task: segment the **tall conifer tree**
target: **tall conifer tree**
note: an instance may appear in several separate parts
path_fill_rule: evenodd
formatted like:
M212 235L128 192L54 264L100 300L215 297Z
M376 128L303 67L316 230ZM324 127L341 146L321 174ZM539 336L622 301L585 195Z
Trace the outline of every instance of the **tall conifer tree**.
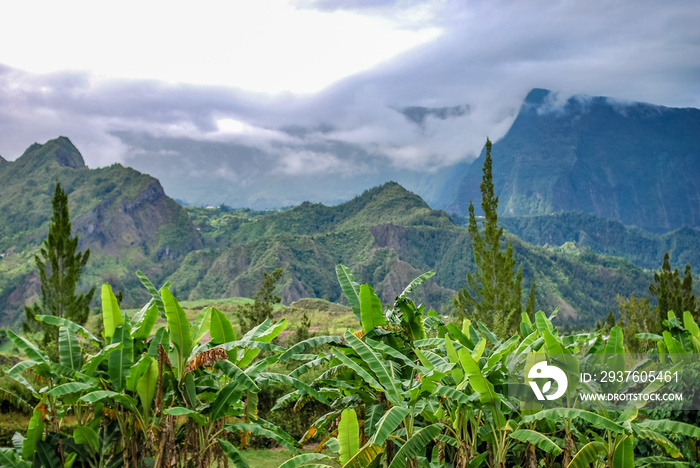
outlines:
M84 252L78 252L78 236L72 237L67 194L63 191L59 182L57 182L52 203L53 212L48 235L43 244L39 255L34 256L41 282L40 300L31 307L25 307L26 321L23 328L26 333L42 332L41 345L53 358L57 358L58 327L46 325L36 320L36 315L52 315L66 318L81 325L86 323L89 313L89 305L94 294L94 287L86 294L76 295L76 287L90 255L89 249Z
M481 187L482 201L481 205L484 212L483 238L477 223L473 204L470 200L468 230L472 237L476 272L467 274L467 287L463 287L454 298L454 305L457 313L481 321L501 338L517 332L522 310L522 266L516 271L516 261L513 256L512 242L508 243L506 250L502 251L500 242L503 235L503 229L499 227L497 218L498 198L494 193L492 174L491 141L487 139L486 150ZM534 309L534 282L528 306L528 312Z
M691 266L688 263L685 268L683 279L681 279L678 269L672 270L670 264L670 257L669 252L666 252L662 263L661 272L654 272L654 283L650 284L649 289L650 294L657 299L656 314L656 331L661 330L662 323L667 317L668 311L674 311L678 316L682 316L683 311L690 311L697 320L698 316L696 299L693 293L693 283Z

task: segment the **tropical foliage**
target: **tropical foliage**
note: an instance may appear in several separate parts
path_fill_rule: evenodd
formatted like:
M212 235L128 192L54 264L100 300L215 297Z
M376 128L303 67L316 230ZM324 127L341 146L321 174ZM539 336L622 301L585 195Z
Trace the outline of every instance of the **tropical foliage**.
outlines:
M215 308L203 308L197 319L190 323L167 283L158 290L145 276L139 275L152 299L132 317L122 311L109 285L102 287L102 337L65 318L46 315L37 318L58 329L59 362L51 362L47 355L28 340L8 330L8 337L27 357L6 372L38 398L25 436L14 437L14 448L0 449L0 463L4 466L88 467L151 466L208 467L215 463L247 467L242 451L251 436L266 437L295 454L279 468L332 466L363 467L581 467L690 466L698 461L689 441L700 438L700 427L645 411L639 404L620 411L584 409L573 390L564 394L565 407L543 408L530 405L509 389L509 374L517 365L532 365L550 355L563 356L562 362L576 372L582 362L625 351L623 330L617 325L607 332L562 335L552 323L555 313L522 314L518 333L501 339L481 322L449 323L411 298L414 291L434 275L432 271L415 278L390 305L383 305L370 284L358 284L349 268L338 264L336 271L339 283L357 319L357 330L348 330L341 336L315 336L285 348L273 343L288 323L267 319L239 338L228 318ZM316 399L329 409L311 425L299 441L260 416L257 409L260 388L278 385L292 390L278 400L274 411L293 411ZM656 345L653 351L677 366L684 365L679 353L696 353L700 347L700 328L689 312L680 319L672 312L664 323L664 333L637 336ZM300 453L301 446L314 438L321 441L315 453ZM68 429L67 416L77 421ZM659 384L644 391L658 391Z

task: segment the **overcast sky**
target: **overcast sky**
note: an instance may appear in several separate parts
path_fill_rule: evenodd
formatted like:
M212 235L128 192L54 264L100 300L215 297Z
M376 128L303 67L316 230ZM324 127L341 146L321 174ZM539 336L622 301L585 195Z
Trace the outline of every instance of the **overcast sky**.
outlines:
M282 177L303 174L339 176L377 170L370 161L380 161L384 169L431 171L476 157L487 135L496 140L507 131L525 95L532 87L550 88L564 97L574 94L602 95L675 107L700 107L700 4L697 0L545 1L277 0L170 2L48 2L28 1L5 5L0 37L0 156L13 161L31 144L64 135L73 140L91 168L120 162L156 172L158 167L202 157L214 144L220 153L204 171L231 182L252 181L270 171ZM413 106L454 109L448 113L428 112L421 120L410 119L400 111Z

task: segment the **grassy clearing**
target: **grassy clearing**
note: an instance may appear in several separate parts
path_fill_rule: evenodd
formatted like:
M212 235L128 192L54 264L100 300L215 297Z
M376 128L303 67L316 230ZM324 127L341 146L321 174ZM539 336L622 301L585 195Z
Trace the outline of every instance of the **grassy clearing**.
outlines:
M350 308L318 298L306 298L295 302L288 306L278 304L274 306L274 319L279 320L285 317L289 323L288 327L280 336L279 341L284 342L300 327L304 313L306 313L310 321L310 333L317 335L328 335L341 334L348 329L357 330L360 324ZM219 299L206 299L180 302L190 322L195 321L204 307L214 307L225 314L231 321L237 332L240 330L237 312L239 306L252 303L253 299L237 297ZM97 331L102 319L101 313L90 316L87 326L91 331ZM154 331L161 327L166 326L165 322L159 319L155 326ZM126 313L130 316L136 313L139 309L126 309Z
M291 453L285 449L264 449L260 450L245 450L243 453L243 457L248 464L252 467L259 468L278 468L283 463L291 458ZM340 467L340 465L334 462L328 462L329 465L333 467ZM302 453L308 453L314 450L306 450ZM330 456L330 452L324 451L324 453L328 453Z

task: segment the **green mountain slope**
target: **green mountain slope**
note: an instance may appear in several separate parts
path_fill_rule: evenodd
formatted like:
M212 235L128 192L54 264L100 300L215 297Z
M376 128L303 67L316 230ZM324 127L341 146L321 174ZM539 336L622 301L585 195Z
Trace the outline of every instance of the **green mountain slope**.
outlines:
M643 268L652 269L660 268L665 252L669 251L672 266L682 270L687 263L693 266L700 265L700 230L687 227L680 228L664 234L656 234L634 227L625 226L618 221L602 218L582 212L568 212L542 216L516 217L503 217L500 222L507 230L528 242L535 244L560 246L567 242L573 242L579 247L587 247L596 252L624 258Z
M530 92L510 130L502 139L493 145L493 179L499 195L499 214L505 216L541 215L569 211L581 211L619 220L626 225L634 225L653 232L666 232L685 226L700 227L700 110L669 108L638 103L621 103L602 97L594 98L575 96L560 106L549 91L536 89ZM468 168L447 211L466 215L470 199L476 202L480 199L479 187L484 152Z
M421 292L421 299L444 313L450 313L453 293L465 284L467 271L474 268L470 236L465 228L455 225L443 211L432 210L418 197L394 183L387 183L338 206L328 206L306 203L284 212L233 213L218 209L188 208L205 240L206 249L189 253L180 268L170 278L182 298L196 299L213 297L219 294L251 296L259 286L262 271L282 267L286 270L280 293L287 304L302 297L324 297L333 301L342 301L341 292L335 279L334 266L341 262L351 267L359 281L372 283L384 301L391 301L414 276L433 268L437 273ZM560 319L568 327L587 326L616 306L615 295L644 294L652 275L627 261L602 255L572 246L558 247L538 247L511 236L518 261L523 264L526 286L534 274L537 278L539 307L548 310L561 307Z
M190 251L202 247L202 241L184 209L166 195L156 179L117 164L101 169L87 169L79 152L67 138L62 137L43 144L34 144L17 160L0 164L0 309L5 311L0 320L4 325L15 323L21 312L23 305L37 294L39 286L33 259L46 235L51 214L51 199L56 180L60 180L68 195L73 230L80 238L80 249L91 248L91 257L82 280L84 284L95 284L107 280L119 290L123 290L128 300L142 300L134 272L140 268L158 280L163 279L179 265L179 258Z
M418 292L418 299L446 314L451 311L452 295L465 284L467 272L474 268L470 236L465 228L455 225L445 212L431 209L421 198L393 182L376 187L345 203L335 206L305 203L285 211L256 212L247 210L183 208L167 197L156 179L120 165L88 170L76 148L64 137L41 145L33 145L19 160L0 164L0 307L3 324L17 325L24 303L31 300L38 287L33 259L47 231L53 185L58 178L68 193L74 230L81 238L81 247L91 248L91 257L83 282L86 286L109 281L116 291L125 291L125 307L140 305L146 295L134 274L136 268L145 271L155 282L172 281L175 294L182 300L254 295L260 285L262 273L281 266L286 272L277 292L287 304L306 296L342 301L334 270L341 261L352 269L358 281L371 283L385 302L389 302L415 277L432 268L438 273ZM571 246L557 247L535 246L512 236L516 257L523 266L526 287L536 274L539 307L548 311L560 306L560 322L569 327L589 326L615 306L615 294L644 294L652 275L629 262Z

